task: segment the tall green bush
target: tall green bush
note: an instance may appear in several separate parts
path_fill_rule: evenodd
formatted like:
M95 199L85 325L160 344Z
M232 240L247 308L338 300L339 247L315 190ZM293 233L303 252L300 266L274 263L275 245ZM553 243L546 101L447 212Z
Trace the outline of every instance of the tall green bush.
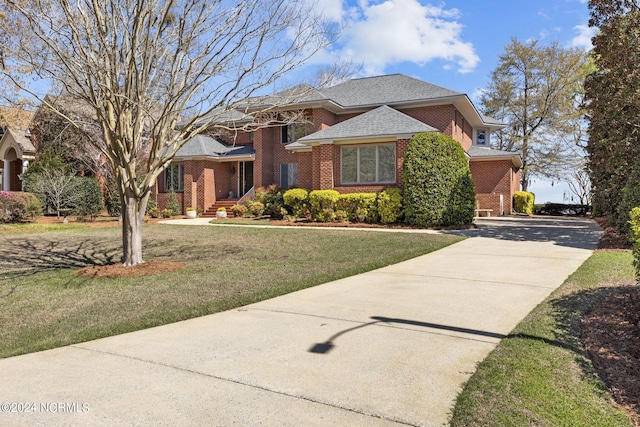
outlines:
M318 222L327 222L332 221L335 217L335 206L341 194L334 190L315 190L309 193L309 200L312 220Z
M378 193L376 201L376 210L377 216L382 224L389 224L397 222L400 218L402 211L402 197L401 192L397 189L388 189Z
M406 152L403 167L404 198L405 210L405 222L422 227L436 226L461 225L471 223L474 215L475 192L467 159L461 145L450 137L436 132L413 135Z
M619 235L624 236L630 236L630 211L634 208L640 206L640 165L636 165L632 172L629 176L626 184L621 192L621 199L618 204L616 212L612 216L612 222L616 227Z
M629 214L630 220L629 219L630 231L630 239L633 245L633 255L634 259L633 263L635 270L636 283L640 284L640 207L636 207L631 210Z
M535 202L535 196L533 193L525 191L518 191L514 193L514 210L519 213L523 213L532 216Z
M283 195L284 204L290 208L293 215L299 218L305 217L309 209L308 190L299 188L294 188L286 191Z
M87 177L77 177L76 189L83 195L75 201L74 212L82 219L87 219L94 220L102 211L104 209L103 196L99 183L96 179Z

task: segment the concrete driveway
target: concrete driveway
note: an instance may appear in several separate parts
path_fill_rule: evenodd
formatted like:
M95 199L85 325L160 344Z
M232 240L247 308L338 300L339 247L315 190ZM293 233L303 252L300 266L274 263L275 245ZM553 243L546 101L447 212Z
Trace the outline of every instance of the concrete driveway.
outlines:
M546 297L592 253L601 229L591 220L526 218L478 219L478 229L461 232L472 238L433 253L391 266L230 311L160 327L33 354L0 360L0 425L160 425L263 426L438 426L446 424L454 399L477 365L531 309Z

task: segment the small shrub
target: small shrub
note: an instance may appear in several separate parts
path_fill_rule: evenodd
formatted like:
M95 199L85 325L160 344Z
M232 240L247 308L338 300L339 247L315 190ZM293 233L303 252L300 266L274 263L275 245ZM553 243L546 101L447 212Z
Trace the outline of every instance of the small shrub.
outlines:
M291 211L294 216L299 218L306 217L309 209L308 191L306 189L296 188L294 189L289 189L283 194L283 198L285 205L290 207Z
M163 218L171 218L173 215L171 210L167 208L168 209L165 209L160 212L160 216Z
M274 219L281 219L288 214L285 205L282 191L278 186L272 185L266 188L260 188L256 190L256 201L261 202L264 207L263 214L267 215Z
M334 190L315 190L309 193L309 199L311 215L311 220L318 222L328 222L333 220L335 216L335 206L341 194Z
M383 224L391 224L397 222L400 218L402 210L402 197L400 191L397 189L387 189L377 195L376 204L376 212L380 222Z
M166 210L170 210L170 216L175 216L180 215L180 210L176 194L175 192L171 192L169 195Z
M34 219L42 213L42 205L38 198L33 194L22 192L4 192L0 192L0 223L14 223Z
M630 211L629 216L630 240L633 246L633 250L632 250L634 259L633 264L635 271L636 283L640 284L640 207L635 207Z
M249 201L247 204L247 209L251 216L259 216L263 215L264 211L264 206L261 202L257 201L253 200L255 201Z
M156 200L149 198L147 202L146 211L146 213L150 215L150 213L149 213L152 209L156 209L157 211L157 204ZM119 217L119 214L118 215Z
M336 209L343 210L346 212L349 221L358 222L377 222L375 207L376 193L349 193L347 194L341 194L336 203Z
M533 193L524 191L518 191L514 193L514 210L519 213L523 213L528 215L532 215L533 213L535 197Z
M147 211L146 211L149 216L153 218L159 218L161 215L162 214L160 210L156 207L151 207L153 208L148 208Z
M97 180L93 178L83 177L78 177L77 191L81 192L82 196L77 200L74 211L81 221L88 220L94 220L101 213L104 208L103 199L103 195L99 184Z
M231 207L230 209L235 217L242 217L246 214L247 210L246 206L242 204L236 204L232 206Z

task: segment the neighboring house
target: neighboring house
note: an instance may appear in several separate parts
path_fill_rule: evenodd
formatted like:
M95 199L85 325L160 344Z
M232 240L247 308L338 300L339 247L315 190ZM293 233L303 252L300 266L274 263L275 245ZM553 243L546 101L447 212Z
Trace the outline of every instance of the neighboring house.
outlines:
M165 207L169 192L175 192L183 209L190 206L207 210L225 202L229 204L255 187L264 187L275 184L283 188L300 187L308 189L334 189L342 193L355 192L378 192L388 188L402 188L402 166L407 145L413 134L424 132L441 132L458 141L468 155L477 195L477 208L490 209L493 215L512 213L513 193L519 189L521 161L520 154L489 149L490 133L506 126L494 119L481 115L466 95L400 74L350 80L325 89L316 90L288 107L288 110L303 111L306 119L285 126L260 128L254 131L212 136L199 135L188 141L178 152L173 163L158 180L156 196L159 208Z
M0 139L0 191L22 191L22 182L21 177L28 166L29 162L35 159L36 150L30 139L29 132L24 130L16 130L6 127Z

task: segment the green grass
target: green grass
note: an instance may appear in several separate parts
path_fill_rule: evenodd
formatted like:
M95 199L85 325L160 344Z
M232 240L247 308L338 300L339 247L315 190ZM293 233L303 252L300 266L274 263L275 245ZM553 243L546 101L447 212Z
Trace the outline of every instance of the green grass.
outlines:
M184 270L150 276L115 279L77 277L73 272L83 266L117 263L121 255L120 228L75 228L37 233L5 233L0 244L0 357L7 357L146 328L225 310L387 265L433 251L457 241L459 236L372 232L368 231L290 229L161 225L145 225L144 234L144 253L146 261L157 260L183 261L189 264Z
M458 397L452 416L451 425L456 426L632 426L631 422L614 404L605 386L596 375L588 355L583 351L579 338L579 327L582 317L600 300L634 283L631 254L627 252L596 252L557 290L526 317L479 366Z

